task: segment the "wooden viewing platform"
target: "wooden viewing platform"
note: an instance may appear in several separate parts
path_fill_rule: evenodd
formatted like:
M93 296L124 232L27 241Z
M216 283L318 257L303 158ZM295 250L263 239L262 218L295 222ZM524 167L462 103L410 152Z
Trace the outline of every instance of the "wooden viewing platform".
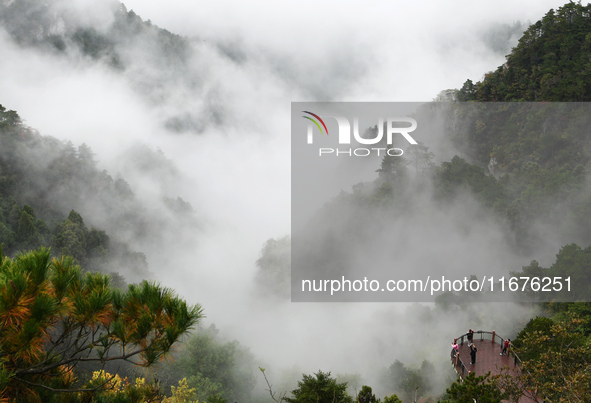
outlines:
M476 360L474 365L471 364L469 343L468 344L467 333L457 338L457 343L459 347L459 353L457 359L452 348L451 355L452 364L456 372L461 379L465 378L471 371L477 376L485 376L489 371L492 375L499 374L504 367L508 367L510 372L520 373L521 361L515 352L510 348L507 355L500 355L505 339L501 337L493 330L492 332L479 330L474 332L473 337L473 342L477 349ZM518 401L521 403L535 402L536 401L524 396Z

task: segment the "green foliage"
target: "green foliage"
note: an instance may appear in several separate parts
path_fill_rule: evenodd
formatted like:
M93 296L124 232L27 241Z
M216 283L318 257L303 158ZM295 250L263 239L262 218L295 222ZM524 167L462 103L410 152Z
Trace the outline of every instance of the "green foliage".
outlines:
M190 388L188 385L187 380L188 379L184 378L179 381L177 387L171 385L171 397L164 398L161 403L198 403L198 400L196 400L196 392L195 388Z
M353 403L353 399L346 392L347 387L346 383L338 383L336 379L330 377L330 372L325 372L319 371L313 375L315 376L303 374L303 379L298 382L298 388L291 391L292 397L286 397L284 400L289 403L331 403L336 402L341 403Z
M404 400L411 400L417 397L426 396L433 388L432 382L435 376L435 370L433 364L427 360L423 360L420 367L416 369L408 368L400 361L396 359L390 366L385 376L385 383L390 390L398 392L402 396Z
M18 227L18 223L21 216L21 210L15 200L11 196L7 201L10 208L7 217L7 223L13 231L16 231Z
M586 244L591 243L591 210L590 206L591 190L586 184L589 179L591 156L586 128L591 124L591 108L586 104L572 103L550 104L541 103L507 104L452 103L448 107L445 127L450 137L466 157L454 157L451 161L442 163L433 176L437 201L455 201L463 193L469 192L497 215L500 221L506 223L514 236L518 249L527 253L545 240L539 229L537 220L557 230L559 238L571 240Z
M575 302L573 303L550 303L549 305L550 311L554 312L553 319L559 322L564 321L568 321L570 317L591 318L591 302ZM587 338L591 336L591 321L582 321L577 328L577 331L583 336Z
M86 240L85 233L87 230L82 219L79 214L72 210L68 218L62 224L58 225L55 231L56 232L53 243L61 255L70 256L74 257L80 264L86 263Z
M514 389L520 390L522 394L531 396L532 392L549 401L565 402L576 401L585 401L591 393L591 345L589 337L584 334L590 318L581 318L574 314L569 313L556 319L549 327L547 321L536 320L528 325L520 335L520 345L518 352L523 358L522 371L519 377L511 377L507 381L511 383Z
M25 209L22 210L21 216L19 220L17 229L15 235L15 239L19 244L22 249L32 249L38 247L42 243L42 239L40 234L35 224L35 219L34 215L32 215Z
M211 395L208 400L207 403L228 403L228 400L219 395L215 394L213 395Z
M562 247L557 255L555 262L548 271L550 276L555 277L561 276L564 277L570 277L572 284L571 291L563 290L562 293L569 295L569 299L574 300L580 300L589 301L591 298L591 246L584 249L575 244L569 244Z
M530 265L523 268L521 272L512 273L513 276L524 277L535 277L539 278L543 276L553 278L559 277L563 279L570 278L570 291L567 284L563 286L562 290L555 292L550 290L537 297L539 302L543 302L573 300L588 301L591 297L591 246L584 249L575 244L569 244L562 247L556 257L555 263L549 268L544 268L540 267L537 261L532 261Z
M386 182L404 182L408 174L407 164L407 160L398 156L392 156L387 154L382 158L381 167L376 171L379 175L379 178Z
M104 271L109 260L110 239L104 231L100 231L95 228L88 229L85 224L80 214L72 209L67 219L55 227L52 245L58 251L59 255L70 256L74 258L76 262L93 270Z
M15 242L14 233L5 223L0 222L0 245L4 248L10 249L14 243Z
M551 9L543 18L532 25L525 31L518 44L507 57L507 62L495 71L488 73L482 81L474 84L468 79L458 93L458 99L468 101L591 101L591 77L588 73L591 63L591 21L589 17L591 6L570 2L556 10Z
M483 169L469 163L464 159L455 155L450 162L443 162L437 172L435 177L438 188L438 193L444 197L449 198L453 196L461 189L468 189L474 194L486 205L491 207L496 206L501 203L505 197L505 191L502 185L492 176L486 175Z
M83 274L79 266L74 265L71 258L51 259L49 249L41 249L19 255L13 259L0 256L0 350L4 368L0 372L0 382L4 379L2 374L8 373L10 377L5 389L0 391L0 397L13 395L17 389L22 396L48 396L46 400L60 389L71 389L75 382L73 368L81 362L102 362L123 360L147 367L166 355L177 340L197 323L203 315L200 306L190 307L170 290L147 282L129 287L127 293L111 289L108 277L100 274Z
M504 394L493 384L490 381L490 371L487 375L481 376L477 376L472 372L462 380L459 379L448 388L444 397L441 403L463 403L475 401L482 403L497 403L505 398Z
M463 102L469 101L475 99L476 97L476 88L472 80L468 79L463 85L461 89L458 91L457 96L458 101Z
M376 403L380 400L375 398L377 397L373 394L372 388L366 385L364 385L361 389L357 396L357 403Z
M85 29L79 28L73 35L73 40L81 49L83 53L93 58L99 58L109 51L113 44L108 41L104 36L92 29Z
M513 345L519 352L521 360L527 360L539 358L541 352L525 349L524 340L534 334L549 336L551 332L551 328L554 323L550 318L542 317L538 317L531 319L527 324L524 329L521 330L516 338L512 342Z
M198 372L194 375L189 376L188 380L188 384L194 388L198 392L196 396L203 400L205 399L209 400L213 397L218 397L220 392L224 389L221 383L210 378L204 375L200 372ZM215 379L217 374L211 372L210 376Z
M12 256L19 251L51 246L54 254L71 256L87 270L107 273L123 269L126 276L135 281L149 276L146 258L142 253L131 250L121 239L109 237L104 230L86 226L83 216L96 221L96 217L106 217L101 223L127 238L132 237L140 242L148 238L153 241L166 236L164 229L172 226L170 219L179 218L188 223L192 213L190 206L179 198L170 205L170 215L148 215L127 184L123 179L113 180L106 171L99 172L92 150L83 143L76 149L71 142L63 142L51 137L44 137L22 124L16 112L0 107L0 159L0 241L6 253ZM158 164L152 164L152 169L158 169ZM165 169L171 170L168 161Z
M291 291L291 238L288 236L278 239L269 239L264 245L259 258L256 262L259 269L254 280L260 292L264 295L270 295L284 299L289 298Z
M408 157L408 161L409 165L413 167L415 171L418 175L431 175L435 167L433 160L436 156L428 149L430 148L419 142L417 144L409 148L409 150L405 153Z
M5 129L11 128L17 126L21 124L21 120L20 117L16 111L8 110L0 104L0 130Z
M189 387L196 389L196 398L209 403L215 397L228 400L230 402L238 401L247 402L251 401L251 395L255 385L255 369L254 358L248 349L242 346L236 341L225 341L220 338L217 330L213 325L207 329L197 331L187 340L180 355L169 368L164 367L161 371L166 372L168 379L176 380L186 376Z

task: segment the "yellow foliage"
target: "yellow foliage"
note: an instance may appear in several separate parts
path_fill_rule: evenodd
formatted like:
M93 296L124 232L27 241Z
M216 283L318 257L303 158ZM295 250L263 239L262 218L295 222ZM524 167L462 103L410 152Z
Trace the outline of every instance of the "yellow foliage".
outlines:
M104 389L103 393L108 396L115 396L126 391L126 389L130 389L130 380L126 377L122 378L117 374L113 375L102 370L93 372L91 382L93 386L104 385ZM137 377L134 382L134 389L142 389L146 387L146 380L142 377ZM142 400L142 402L149 402L146 400Z
M94 371L92 375L92 382L96 384L105 384L106 393L115 395L119 392L123 391L126 386L130 384L127 377L123 379L117 374L113 375L106 373L103 369L98 371Z
M171 392L172 396L162 400L162 403L199 403L199 400L190 400L195 398L196 394L196 388L189 388L186 378L179 381L179 386L177 387L171 386Z

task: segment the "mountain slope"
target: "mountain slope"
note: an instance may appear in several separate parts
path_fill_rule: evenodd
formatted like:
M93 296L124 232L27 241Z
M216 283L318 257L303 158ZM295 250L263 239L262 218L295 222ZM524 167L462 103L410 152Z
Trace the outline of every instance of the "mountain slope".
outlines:
M91 149L83 144L76 149L71 142L63 142L48 136L43 136L23 124L17 112L9 110L0 105L0 240L6 253L13 254L24 249L34 249L40 246L53 246L53 253L74 256L86 269L119 273L134 282L150 276L145 254L133 251L128 242L133 241L133 248L156 250L165 243L164 239L182 228L194 226L196 222L191 206L179 198L166 198L156 207L148 207L147 201L138 199L128 183L121 178L114 179L105 171L98 168ZM146 150L136 149L136 159L148 166L153 175L157 175L159 169L166 168L166 160L160 162ZM91 228L87 227L82 217L92 224Z
M507 57L507 62L492 72L486 74L483 80L475 84L468 79L457 95L461 101L567 101L591 101L591 4L584 6L579 3L570 2L556 10L551 10L540 20L528 28L520 39L518 44Z

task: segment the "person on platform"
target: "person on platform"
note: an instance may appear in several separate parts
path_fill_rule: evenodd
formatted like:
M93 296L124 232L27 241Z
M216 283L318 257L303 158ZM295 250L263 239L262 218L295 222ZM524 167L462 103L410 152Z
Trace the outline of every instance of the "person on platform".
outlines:
M454 342L452 344L453 353L453 357L456 357L459 351L459 347L457 343L457 340L454 339Z
M510 339L508 339L504 341L504 343L502 351L500 355L506 355L509 347L510 345Z
M471 342L470 347L471 365L474 365L476 362L476 357L477 349L473 342L472 344Z

